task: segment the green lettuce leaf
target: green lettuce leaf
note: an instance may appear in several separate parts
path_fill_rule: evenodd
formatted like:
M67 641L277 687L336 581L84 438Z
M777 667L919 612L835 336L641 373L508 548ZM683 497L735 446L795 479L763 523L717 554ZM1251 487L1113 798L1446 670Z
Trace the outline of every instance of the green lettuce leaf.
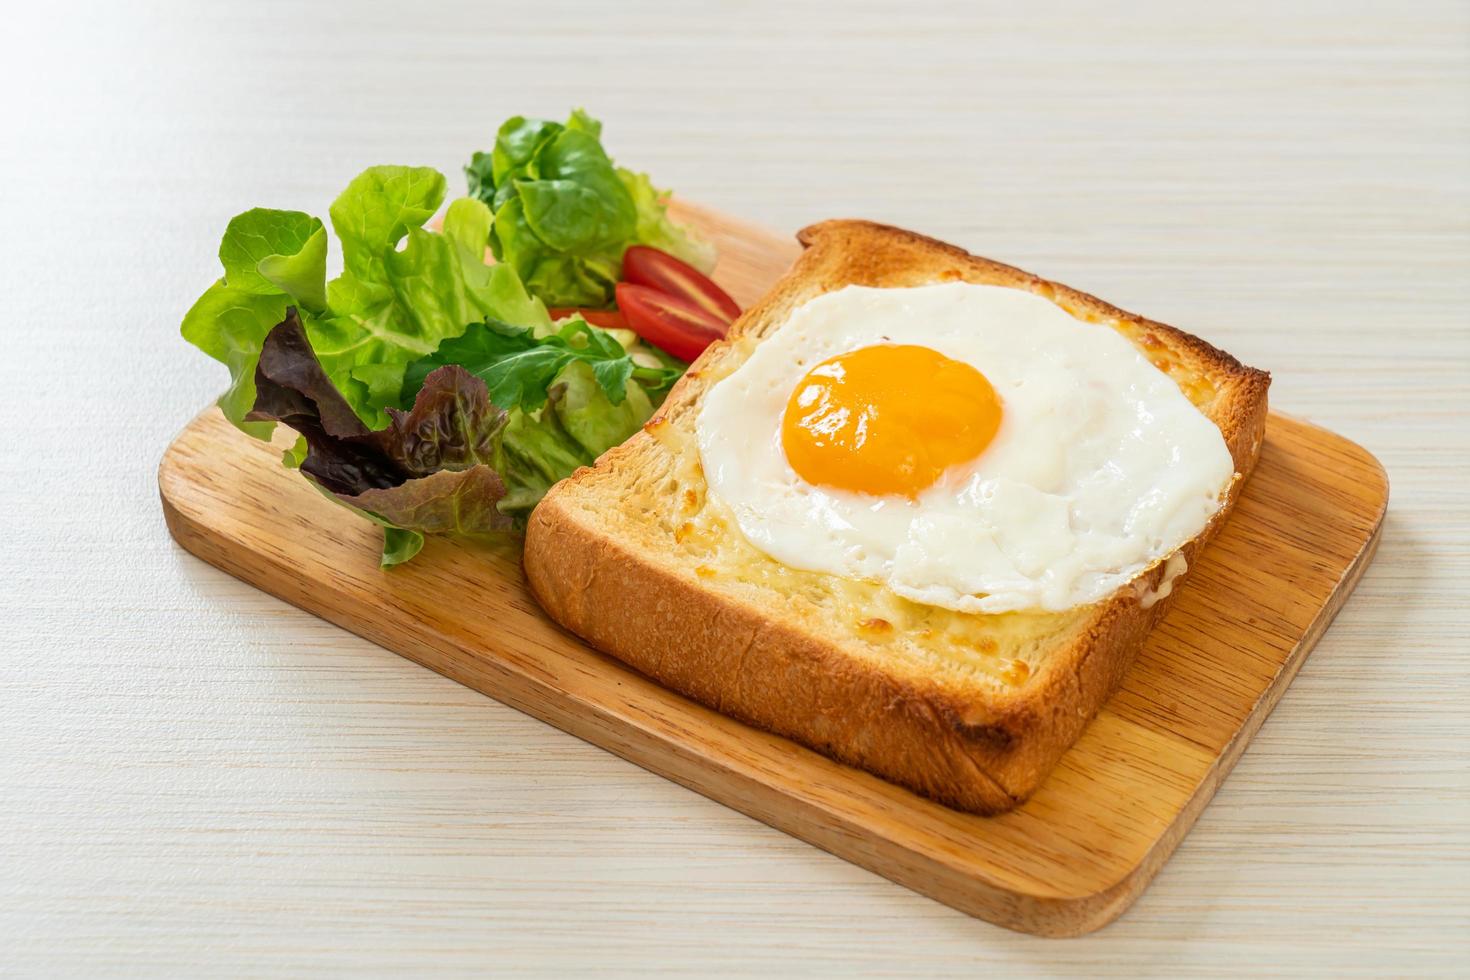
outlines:
M504 434L505 461L501 472L507 484L507 494L499 504L501 511L514 517L519 527L552 485L570 475L578 468L592 464L602 452L627 440L652 414L653 406L639 385L629 385L623 402L614 406L586 361L569 362L549 388L546 404L536 413L512 408Z
M381 567L386 569L408 561L417 555L422 548L425 540L422 533L382 523L384 538L380 562Z
M565 431L556 412L546 409L533 413L513 408L503 436L506 460L503 472L508 492L499 506L522 527L533 508L553 485L582 466L588 465L595 459ZM549 394L549 404L560 397L560 390Z
M496 211L491 243L496 256L516 271L531 292L552 305L598 307L610 305L621 268L621 250L613 248L576 254L557 251L547 246L530 226L519 196L508 201Z
M476 306L503 321L530 327L540 335L550 331L552 322L544 304L529 293L521 279L509 265L485 264L486 243L493 221L489 208L474 198L460 198L449 204L443 224L443 235L455 244L466 286L473 295Z
M283 466L288 469L300 469L301 465L305 458L309 448L304 437L299 436L293 445L283 452L282 457Z
M307 309L319 309L325 296L326 232L320 220L300 212L254 209L236 216L227 226L218 254L225 275L207 290L185 315L180 331L186 340L229 367L231 382L218 404L230 421L256 437L268 438L274 426L268 423L249 423L244 420L255 401L254 372L262 341L292 303Z
M662 194L654 189L646 176L615 167L600 143L601 124L579 109L564 124L516 116L504 122L491 153L475 153L465 169L470 195L491 207L495 215L488 241L497 258L514 268L532 292L552 306L610 306L626 247L641 242L668 250L707 272L713 265L713 249L670 221Z
M620 444L634 434L652 415L654 406L642 387L636 384L625 386L625 397L616 402L609 398L606 388L595 372L597 366L584 361L575 361L567 365L559 375L552 389L556 397L550 401L549 411L554 413L562 428L593 459L609 448Z
M253 209L236 217L228 225L219 250L219 257L230 284L248 292L264 295L284 293L297 305L311 311L319 311L325 304L325 272L327 237L321 221L301 212Z
M634 201L636 213L635 243L650 246L671 254L708 275L715 267L717 255L714 244L697 237L688 229L674 223L667 213L669 192L656 189L647 175L618 167L618 176Z
M433 370L447 364L461 365L486 383L492 401L502 408L536 411L546 404L550 387L567 366L575 361L586 364L612 406L622 404L629 390L628 381L640 370L651 376L660 372L637 368L625 350L609 333L591 326L578 316L562 323L554 332L538 338L534 330L492 319L474 326L458 337L447 340L432 354L407 366L403 381L405 395L414 393Z
M634 374L655 408L660 406L674 385L683 375L688 367L687 363L658 348L640 341L630 351L630 355L636 355ZM657 366L643 366L650 360L656 362Z

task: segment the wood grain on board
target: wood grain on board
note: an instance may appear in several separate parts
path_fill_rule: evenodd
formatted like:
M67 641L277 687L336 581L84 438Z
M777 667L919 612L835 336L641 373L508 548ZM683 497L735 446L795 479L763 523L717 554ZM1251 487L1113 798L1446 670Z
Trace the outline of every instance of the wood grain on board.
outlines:
M244 437L211 408L192 422L168 449L159 472L169 529L188 550L244 580L424 665L770 824L956 908L1018 930L1068 936L1098 928L1119 914L1143 889L1197 817L1359 577L1372 554L1387 500L1387 478L1374 458L1354 443L1304 422L1273 413L1259 465L1231 520L1199 562L1174 607L1150 637L1122 687L1027 805L995 819L961 814L698 706L584 646L545 618L525 588L516 549L432 539L416 561L387 573L378 568L378 532L280 466L279 448ZM682 212L716 239L722 259L716 276L744 306L787 267L797 248L790 239L687 205Z

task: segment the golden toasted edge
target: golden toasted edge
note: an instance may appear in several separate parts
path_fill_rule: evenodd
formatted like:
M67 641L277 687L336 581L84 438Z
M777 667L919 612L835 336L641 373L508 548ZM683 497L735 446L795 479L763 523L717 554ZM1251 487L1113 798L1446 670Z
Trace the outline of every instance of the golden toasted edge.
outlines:
M654 444L642 433L553 489L532 515L526 543L526 569L533 590L552 618L645 674L709 707L795 740L959 809L988 814L1012 808L1031 794L1117 686L1148 631L1172 602L1168 598L1145 610L1135 589L1126 588L1089 610L1068 642L1027 683L1011 691L949 685L880 668L803 629L792 619L719 593L679 562L645 554L585 519L574 498L585 489L590 494ZM1096 298L917 234L864 221L840 220L811 225L797 236L808 249L764 298L739 318L728 339L705 352L671 394L659 417L671 417L695 405L706 384L702 375L740 336L771 328L785 319L778 314L821 292L849 284L888 285L960 279L1026 287L1099 316L1125 320L1147 331L1217 386L1211 411L1242 477L1229 489L1224 509L1182 552L1192 568L1203 545L1221 527L1260 451L1269 377L1182 330L1124 312ZM1156 566L1138 584L1156 588L1164 572Z

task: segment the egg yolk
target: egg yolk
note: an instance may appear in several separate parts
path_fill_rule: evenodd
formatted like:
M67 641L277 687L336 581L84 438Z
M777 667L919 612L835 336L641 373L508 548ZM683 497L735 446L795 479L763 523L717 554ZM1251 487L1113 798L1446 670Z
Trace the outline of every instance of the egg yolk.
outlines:
M977 369L925 347L910 345L877 345L863 348L820 362L799 382L788 400L782 423L783 449L792 468L808 483L872 495L900 495L913 498L936 482L947 468L979 457L993 439L1002 418L1002 405L990 382Z

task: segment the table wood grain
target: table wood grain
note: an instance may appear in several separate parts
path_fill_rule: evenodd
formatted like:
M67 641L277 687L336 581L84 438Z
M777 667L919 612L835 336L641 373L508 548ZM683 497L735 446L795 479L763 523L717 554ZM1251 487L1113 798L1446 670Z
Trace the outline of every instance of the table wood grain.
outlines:
M1022 4L587 4L193 3L33 4L7 11L0 53L4 412L9 443L0 463L7 582L0 631L0 971L19 975L534 971L996 974L1464 974L1470 967L1470 493L1470 11L1464 3ZM213 255L225 220L250 205L320 212L357 169L374 162L431 163L450 174L510 113L559 114L580 103L602 117L612 153L688 196L777 229L853 214L918 228L1195 331L1274 374L1273 404L1358 440L1386 464L1394 491L1377 560L1199 824L1139 903L1116 924L1079 941L1038 940L977 922L750 820L249 589L183 553L166 535L153 481L162 447L222 383L221 372L176 337L181 312L218 272Z

